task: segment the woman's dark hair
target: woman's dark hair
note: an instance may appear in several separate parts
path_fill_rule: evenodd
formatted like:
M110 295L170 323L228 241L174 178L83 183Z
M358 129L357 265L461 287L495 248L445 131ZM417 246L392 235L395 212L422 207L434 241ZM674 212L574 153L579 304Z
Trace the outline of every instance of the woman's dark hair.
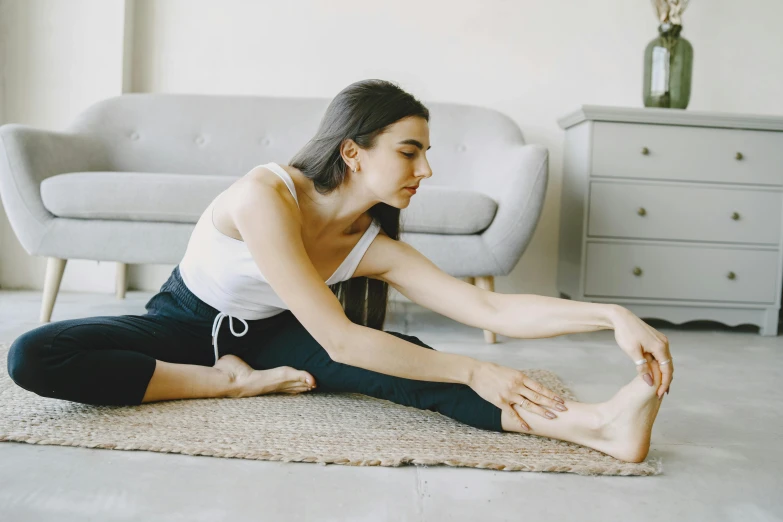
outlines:
M362 149L369 150L376 146L377 138L389 126L406 117L417 116L429 121L429 110L411 95L389 81L370 79L354 83L343 89L329 104L314 137L288 161L290 165L300 170L313 184L318 194L328 194L342 184L347 174L348 165L343 161L340 151L342 143L347 139L353 139ZM382 331L387 309L388 297L388 284L382 281L365 277L357 277L331 285L330 288L340 302L347 316L352 322ZM377 203L368 212L390 238L399 241L400 209L383 203Z

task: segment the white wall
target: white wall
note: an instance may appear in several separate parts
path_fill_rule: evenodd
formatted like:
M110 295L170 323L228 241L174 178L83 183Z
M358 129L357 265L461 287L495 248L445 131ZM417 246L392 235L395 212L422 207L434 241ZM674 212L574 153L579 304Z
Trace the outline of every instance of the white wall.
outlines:
M97 100L122 93L124 78L123 70L126 0L3 0L0 21L2 40L0 62L5 62L4 81L4 123L19 123L50 129L63 129L80 111ZM46 264L44 258L29 256L17 241L3 209L0 213L0 288L42 288ZM115 264L72 259L68 263L61 286L61 291L82 291L113 292Z
M8 9L6 0L0 0L0 125L6 122L5 109L5 58L6 52L3 51L6 47L7 33ZM0 235L0 240L2 239L2 235Z
M511 275L496 279L496 292L555 295L563 135L555 119L585 103L641 107L642 57L646 43L657 35L657 20L650 0L554 0L547 2L528 0L400 0L384 3L361 0L292 0L285 2L252 2L237 0L139 0L135 3L103 0L0 0L12 6L11 16L23 23L11 29L4 49L7 77L6 120L60 129L82 108L121 89L122 70L132 69L132 76L123 76L133 91L246 94L332 97L348 84L368 77L393 80L423 101L450 101L494 107L511 116L523 130L528 141L545 145L550 150L550 182L543 214L530 246ZM684 35L694 46L693 90L689 109L783 115L783 98L779 94L783 78L783 34L777 26L783 17L783 3L778 0L694 0L683 15ZM1 231L0 286L42 288L43 263L30 263L5 224ZM156 291L172 267L146 266L131 268L130 287ZM109 293L113 287L113 270L104 262L98 275L71 277L69 289L85 289L91 280ZM122 51L122 31L132 16L133 44Z

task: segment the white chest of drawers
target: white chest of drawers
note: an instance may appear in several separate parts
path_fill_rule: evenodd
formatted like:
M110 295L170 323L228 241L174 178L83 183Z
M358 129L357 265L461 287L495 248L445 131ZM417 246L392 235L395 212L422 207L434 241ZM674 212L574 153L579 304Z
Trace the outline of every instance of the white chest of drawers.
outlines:
M585 106L557 121L566 132L565 137L557 286L562 297L585 301L621 304L640 317L662 319L676 323L705 319L734 326L747 323L759 326L761 335L777 335L783 273L783 117L700 112L673 109Z

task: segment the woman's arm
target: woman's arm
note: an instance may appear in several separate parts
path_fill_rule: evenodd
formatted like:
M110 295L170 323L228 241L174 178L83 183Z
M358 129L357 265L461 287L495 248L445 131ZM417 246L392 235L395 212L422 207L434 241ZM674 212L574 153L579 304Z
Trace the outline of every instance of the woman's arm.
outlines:
M417 304L464 324L515 338L536 338L613 328L613 319L620 305L581 302L529 294L502 294L483 289L447 274L412 246L384 235L379 235L372 244L358 266L355 274L382 280Z
M490 292L488 300L494 309L492 324L487 329L500 334L515 338L544 338L573 333L589 332L614 328L617 315L622 307L616 304L583 302L531 294L506 294Z
M416 380L470 384L474 372L484 363L471 357L432 350L409 342L383 331L351 323L344 336L340 347L332 358L338 362L390 375Z

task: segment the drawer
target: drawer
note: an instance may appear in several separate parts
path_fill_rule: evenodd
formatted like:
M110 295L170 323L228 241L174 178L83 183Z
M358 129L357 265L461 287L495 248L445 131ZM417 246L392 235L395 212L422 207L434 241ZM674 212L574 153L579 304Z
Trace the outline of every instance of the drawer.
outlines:
M776 190L767 191L734 189L729 187L708 188L691 185L660 185L616 182L592 181L590 187L588 222L588 235L610 237L752 243L776 245L780 242L783 192Z
M586 254L585 296L598 296L740 302L774 303L778 286L779 258L778 251L657 245L588 242Z
M605 122L593 122L591 174L597 176L705 181L756 184L783 185L783 132L684 126ZM741 153L743 159L736 159L737 153Z

